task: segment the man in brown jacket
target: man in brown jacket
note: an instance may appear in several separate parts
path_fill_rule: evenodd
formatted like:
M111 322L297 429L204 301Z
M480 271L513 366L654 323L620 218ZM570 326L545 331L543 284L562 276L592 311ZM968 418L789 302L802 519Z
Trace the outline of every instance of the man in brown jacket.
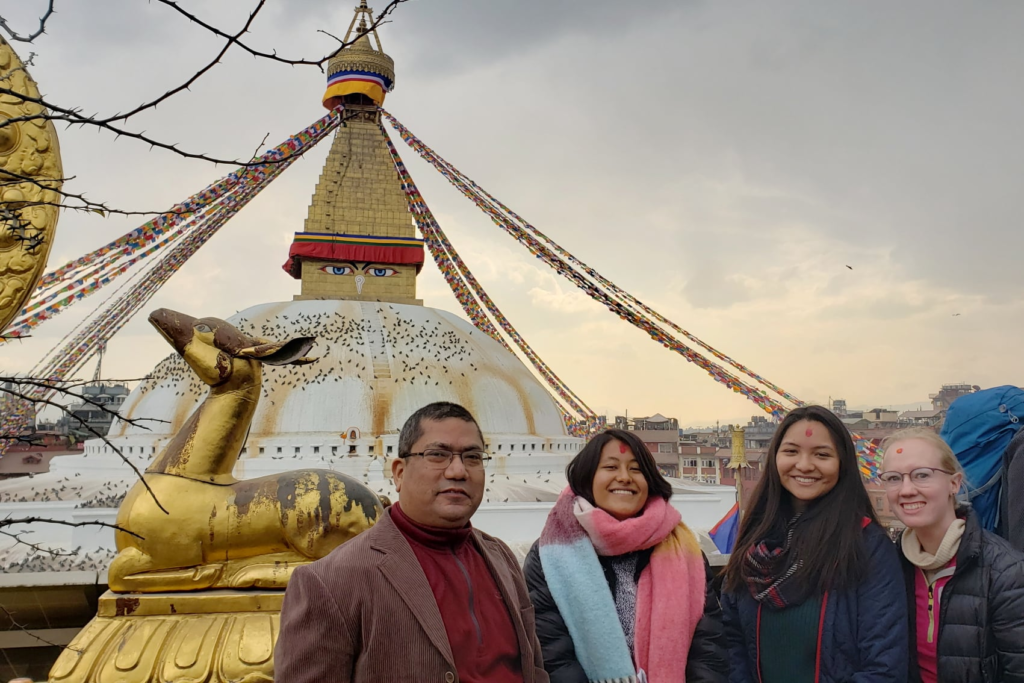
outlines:
M447 683L548 683L535 630L534 613L519 565L506 544L471 527L470 519L482 500L487 460L482 434L472 414L454 403L433 403L417 411L405 422L399 438L399 456L391 465L399 499L371 529L339 547L328 556L293 572L282 607L280 632L275 654L276 680L285 683L411 682L432 681Z

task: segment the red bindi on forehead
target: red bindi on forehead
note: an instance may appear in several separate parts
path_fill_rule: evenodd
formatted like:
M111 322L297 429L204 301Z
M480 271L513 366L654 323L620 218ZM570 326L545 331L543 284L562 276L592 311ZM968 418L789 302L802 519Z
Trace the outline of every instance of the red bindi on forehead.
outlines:
M810 437L813 436L813 431L811 428L807 428L805 431L805 435L806 437Z
M627 452L628 448L626 444L621 442L619 444L619 450L620 454L624 454Z
M903 448L897 448L896 451L897 454L901 454L903 452Z

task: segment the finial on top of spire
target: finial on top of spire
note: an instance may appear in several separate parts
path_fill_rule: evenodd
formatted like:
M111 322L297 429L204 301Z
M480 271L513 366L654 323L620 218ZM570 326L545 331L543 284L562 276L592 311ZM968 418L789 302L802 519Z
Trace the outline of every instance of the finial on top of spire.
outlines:
M367 5L367 0L360 0L343 40L347 46L330 59L328 66L328 87L322 101L326 108L332 109L343 103L360 104L347 98L352 95L363 95L379 106L383 103L386 93L392 91L395 76L393 60L383 52L380 39L375 26L373 12ZM370 40L372 35L375 45Z
M367 6L367 0L360 0L360 4L355 9L355 13L343 41L347 44L354 39L358 40L364 34L371 33L376 41L376 50L382 51L380 40L374 25L374 21L373 10ZM349 47L356 47L354 44ZM356 22L358 19L358 27ZM356 35L353 34L355 30Z

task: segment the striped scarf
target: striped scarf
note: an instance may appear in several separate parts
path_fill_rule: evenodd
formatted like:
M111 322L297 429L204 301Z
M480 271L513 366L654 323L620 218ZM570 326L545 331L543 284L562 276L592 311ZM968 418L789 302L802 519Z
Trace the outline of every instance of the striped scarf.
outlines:
M650 683L685 681L687 656L695 629L704 612L706 580L702 554L693 533L682 523L679 513L661 497L650 497L640 515L622 522L565 489L550 513L539 541L539 553L543 571L553 598L572 638L576 656L591 683L634 683L642 673ZM654 547L649 564L641 573L637 589L633 657L616 610L614 599L597 556L616 556Z
M749 570L746 577L746 582L753 597L759 602L777 610L802 603L809 595L808 587L795 585L788 580L803 566L802 559L791 556L791 546L795 528L801 515L797 514L788 523L784 542L780 543L771 539L765 539L749 548L744 557L744 563Z

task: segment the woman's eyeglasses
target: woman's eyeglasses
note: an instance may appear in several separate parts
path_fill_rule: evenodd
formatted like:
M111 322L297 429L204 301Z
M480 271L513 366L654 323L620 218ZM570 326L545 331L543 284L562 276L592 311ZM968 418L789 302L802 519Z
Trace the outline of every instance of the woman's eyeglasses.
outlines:
M936 473L951 475L955 473L938 468L922 467L913 470L907 473L893 471L883 472L879 477L884 486L891 489L901 487L904 477L909 477L912 484L919 487L928 487L936 484L940 482L940 478L936 476Z

